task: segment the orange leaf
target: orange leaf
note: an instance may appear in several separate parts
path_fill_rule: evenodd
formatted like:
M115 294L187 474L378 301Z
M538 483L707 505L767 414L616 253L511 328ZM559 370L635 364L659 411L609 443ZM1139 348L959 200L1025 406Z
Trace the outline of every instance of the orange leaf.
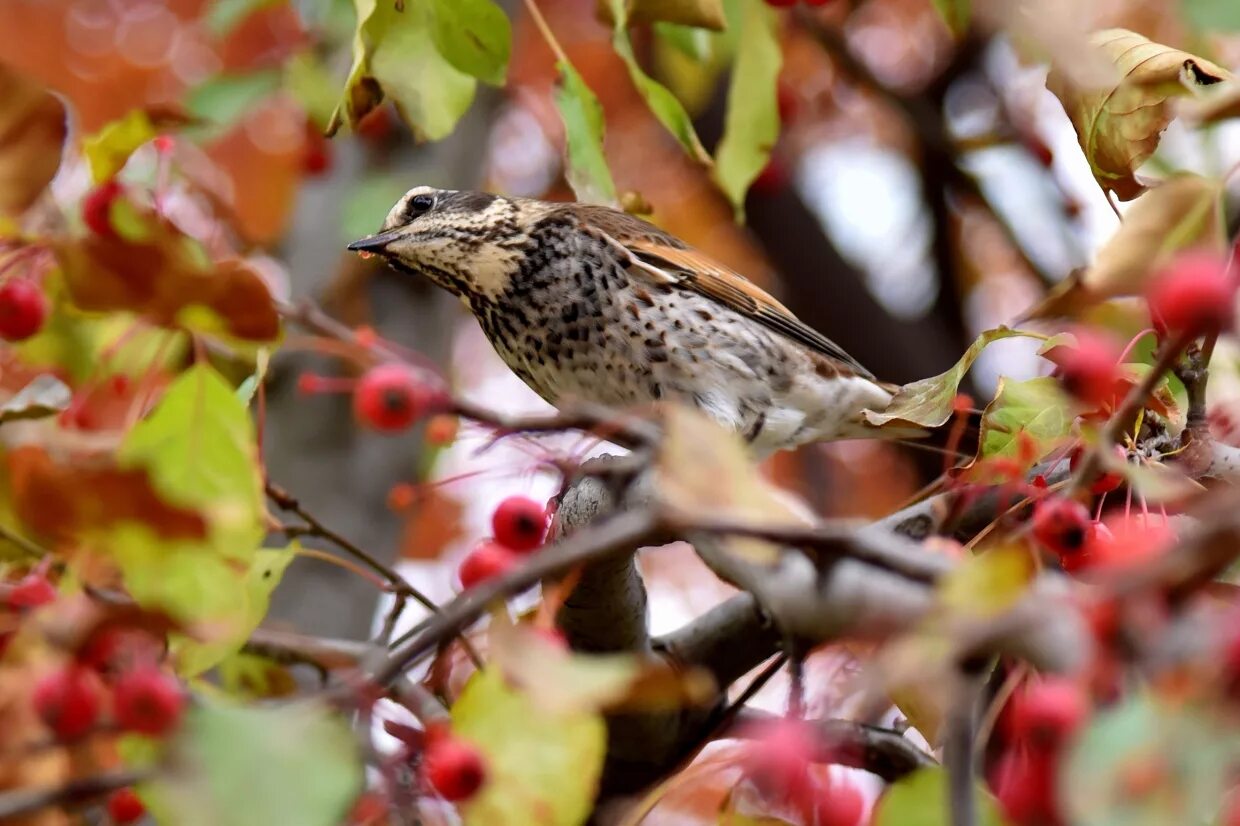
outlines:
M59 463L40 447L29 445L14 449L7 457L14 507L21 520L35 532L55 541L69 541L82 531L107 528L126 521L141 522L166 538L205 538L206 524L202 516L195 511L166 504L155 493L146 472L140 469L122 470L108 464L91 465L79 459L70 463Z
M211 264L194 241L164 219L144 215L145 238L134 241L116 236L92 235L58 245L56 250L72 302L82 309L93 311L134 311L163 326L181 326L181 312L193 306L206 307L218 315L224 331L236 337L249 340L271 340L279 334L279 320L270 292L259 274L246 263L235 259Z
M464 535L461 520L464 508L459 501L445 492L441 485L425 488L416 507L416 512L406 521L401 550L402 556L411 559L436 559L452 543Z

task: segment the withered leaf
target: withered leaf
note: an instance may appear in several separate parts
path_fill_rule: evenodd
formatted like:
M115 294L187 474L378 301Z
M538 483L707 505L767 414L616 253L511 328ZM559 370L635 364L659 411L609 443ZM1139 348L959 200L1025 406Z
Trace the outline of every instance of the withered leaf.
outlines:
M146 472L142 469L122 470L104 460L94 465L83 461L62 462L54 459L40 446L26 445L13 450L6 456L14 507L20 519L35 532L53 541L68 541L85 531L107 528L123 522L141 522L162 537L195 539L206 537L206 522L196 511L167 504L156 495Z
M1122 28L1097 32L1089 38L1091 46L1115 64L1121 76L1117 84L1085 85L1072 79L1064 67L1056 64L1047 79L1047 87L1058 96L1074 126L1095 178L1104 189L1115 192L1121 200L1131 200L1145 189L1135 176L1136 170L1156 151L1161 135L1176 113L1168 104L1172 98L1194 95L1213 84L1232 79L1230 72L1203 58L1153 42L1136 33Z
M1053 289L1043 301L1026 315L1026 319L1076 316L1100 301L1120 296L1141 294L1153 273L1178 251L1192 246L1207 246L1221 251L1225 240L1221 212L1221 183L1194 174L1180 174L1142 194L1125 213L1122 224L1102 248L1092 266L1076 271Z
M4 65L0 64L0 214L18 214L31 205L54 177L59 166L67 129L65 108L57 97Z
M261 276L245 262L233 259L212 263L198 244L165 220L147 215L144 224L144 237L138 240L95 234L57 244L56 252L72 302L87 311L133 311L157 324L173 327L187 324L186 311L199 306L212 311L215 317L205 326L244 340L270 341L279 335L279 318L271 295Z

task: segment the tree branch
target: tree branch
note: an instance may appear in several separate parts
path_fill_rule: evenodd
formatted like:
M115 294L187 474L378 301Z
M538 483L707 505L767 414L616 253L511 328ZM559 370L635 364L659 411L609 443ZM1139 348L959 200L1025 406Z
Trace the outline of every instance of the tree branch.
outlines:
M144 771L120 771L72 781L56 787L18 789L0 793L0 821L35 812L53 806L68 806L89 803L110 793L146 780L151 775Z

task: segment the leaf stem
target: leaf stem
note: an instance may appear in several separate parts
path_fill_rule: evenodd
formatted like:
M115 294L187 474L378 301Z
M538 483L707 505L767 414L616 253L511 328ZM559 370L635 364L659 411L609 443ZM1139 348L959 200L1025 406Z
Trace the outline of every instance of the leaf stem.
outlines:
M566 53L558 41L534 0L524 0L524 4L544 40L556 57L557 61L565 64L572 65Z

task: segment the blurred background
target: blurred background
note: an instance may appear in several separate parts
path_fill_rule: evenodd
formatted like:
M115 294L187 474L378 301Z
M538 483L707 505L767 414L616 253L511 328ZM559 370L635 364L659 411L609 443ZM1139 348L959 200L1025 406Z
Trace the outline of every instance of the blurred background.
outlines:
M1012 321L1072 270L1086 263L1117 224L1116 213L1094 182L1062 106L1044 87L1046 67L1022 60L1012 40L981 23L957 39L926 0L838 0L781 11L780 139L748 197L743 226L703 168L686 157L633 88L593 0L543 0L539 4L558 40L605 108L607 158L620 191L640 194L654 221L764 286L887 381L904 382L946 370L980 331ZM562 172L563 129L553 101L554 58L519 3L503 3L513 22L513 51L506 88L479 87L473 105L448 137L430 143L411 133L389 103L330 140L322 136L349 69L356 12L348 0L0 0L0 53L5 61L66 97L80 134L91 133L139 107L170 107L203 121L191 140L179 140L172 162L197 191L165 190L166 208L184 224L196 221L195 200L204 192L283 295L314 297L335 317L426 355L465 395L508 412L539 411L545 406L502 366L467 315L445 293L345 253L345 243L375 230L403 191L420 184L559 199L572 198ZM400 560L415 583L437 598L453 594L455 561L484 535L493 504L510 492L551 496L558 481L542 469L548 455L600 453L592 443L509 440L482 453L483 434L437 418L411 436L377 436L354 425L348 396L300 394L298 376L343 369L316 341L293 331L272 372L263 445L269 477L298 496L322 521L382 558ZM775 458L767 471L824 514L878 516L896 508L942 468L942 457L888 445L857 442L815 446ZM708 150L718 141L724 123L728 38L637 26L633 36L642 63L684 101ZM377 606L374 586L337 568L310 563L292 568L278 591L270 622L321 635L362 638L373 630ZM1119 25L1234 67L1240 57L1240 39L1202 38L1191 29L1191 9L1172 0L1067 2L1039 3L1040 15L1070 17L1081 31ZM719 600L727 591L683 548L644 556L655 633L670 629ZM1198 138L1172 124L1156 162L1218 174L1228 169L1237 137L1222 126ZM1008 340L988 349L972 375L978 394L991 392L1000 373L1023 378L1045 369L1029 343ZM162 168L148 146L126 168L125 177L157 187ZM56 180L56 197L74 203L90 185L82 163ZM811 703L831 704L832 669L847 673L847 655L824 661Z

